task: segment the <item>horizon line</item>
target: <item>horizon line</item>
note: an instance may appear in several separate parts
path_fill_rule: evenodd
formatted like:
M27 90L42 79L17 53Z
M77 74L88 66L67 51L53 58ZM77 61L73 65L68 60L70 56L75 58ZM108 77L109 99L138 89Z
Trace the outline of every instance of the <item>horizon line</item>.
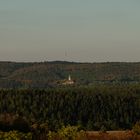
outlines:
M56 62L71 63L140 63L140 61L92 61L94 62L88 61L73 61L59 60L47 60L49 61L46 60L42 61L44 60L40 61L20 61L16 60L18 61L10 60L12 61L6 60L0 60L0 62L4 62L7 63L5 62L10 63L47 63L47 62L51 63Z

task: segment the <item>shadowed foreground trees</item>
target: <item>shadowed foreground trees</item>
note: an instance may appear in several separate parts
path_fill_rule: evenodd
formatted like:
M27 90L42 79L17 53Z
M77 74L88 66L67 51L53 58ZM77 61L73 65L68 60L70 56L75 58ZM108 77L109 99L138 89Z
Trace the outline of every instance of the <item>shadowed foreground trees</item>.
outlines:
M32 134L30 133L25 134L17 131L12 131L8 132L0 132L0 140L32 140Z

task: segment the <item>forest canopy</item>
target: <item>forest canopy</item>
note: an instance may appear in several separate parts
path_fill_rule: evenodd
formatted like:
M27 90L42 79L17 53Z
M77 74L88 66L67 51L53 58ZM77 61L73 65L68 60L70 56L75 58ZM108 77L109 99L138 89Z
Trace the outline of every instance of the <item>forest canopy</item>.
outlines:
M4 131L10 131L7 128L19 130L18 124L23 123L28 132L30 130L30 126L34 126L38 124L46 124L49 130L57 130L64 125L77 125L86 130L99 130L103 129L108 130L131 129L135 123L140 120L140 84L134 84L124 85L96 84L98 85L91 86L69 87L52 89L40 90L32 90L28 89L24 90L0 90L0 129ZM11 127L4 127L9 126Z

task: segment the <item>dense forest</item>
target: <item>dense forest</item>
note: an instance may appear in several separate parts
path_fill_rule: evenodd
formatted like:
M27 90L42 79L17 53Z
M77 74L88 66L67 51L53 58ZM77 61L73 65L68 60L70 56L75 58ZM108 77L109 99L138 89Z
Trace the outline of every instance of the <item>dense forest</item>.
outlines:
M93 63L77 63L71 62L56 61L52 62L41 62L27 63L5 62L0 62L0 88L13 88L17 89L17 88L21 89L32 88L42 89L50 87L55 87L59 85L57 83L61 80L67 79L69 74L70 74L72 78L75 82L75 85L91 85L97 83L139 83L140 81L140 63L123 63L119 62Z
M139 135L140 133L140 63L84 63L62 62L56 62L25 63L24 63L4 62L0 62L0 139L8 139L27 140L42 140L47 139L52 140L61 137L59 140L63 140L63 136L67 138L69 134L70 139L75 140L70 137L83 136L85 134L79 130L92 131L122 130L130 130L133 128ZM69 86L57 84L62 80L67 79L69 73L76 84ZM135 128L133 126L137 124Z
M4 129L15 128L10 122L17 114L20 118L24 118L31 126L37 123L41 124L45 124L47 123L49 130L56 130L63 125L80 125L83 129L88 130L98 130L103 129L108 130L131 129L136 122L140 120L140 84L120 85L115 85L100 84L92 86L79 87L67 88L69 87L62 88L42 90L0 90L0 127L5 131L10 131ZM10 127L5 127L3 123L8 120ZM8 125L8 123L5 124Z

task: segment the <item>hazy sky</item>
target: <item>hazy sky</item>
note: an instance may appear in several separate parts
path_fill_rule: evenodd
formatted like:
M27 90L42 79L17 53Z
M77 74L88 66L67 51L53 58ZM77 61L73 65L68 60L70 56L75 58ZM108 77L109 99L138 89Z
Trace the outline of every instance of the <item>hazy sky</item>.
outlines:
M140 0L0 0L0 60L21 61L35 61L56 60L83 61L89 62L104 61L140 61Z

